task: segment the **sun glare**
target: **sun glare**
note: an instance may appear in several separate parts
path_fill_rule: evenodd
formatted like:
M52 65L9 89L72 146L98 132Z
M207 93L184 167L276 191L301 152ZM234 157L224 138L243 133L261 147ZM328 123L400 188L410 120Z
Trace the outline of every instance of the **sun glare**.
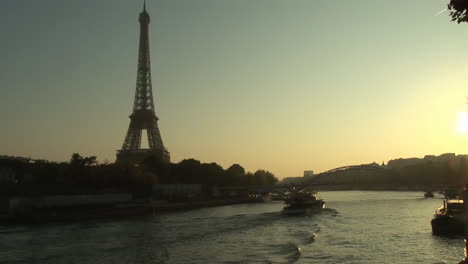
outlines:
M468 112L464 111L466 112L462 112L458 113L457 126L457 131L461 133L468 133Z

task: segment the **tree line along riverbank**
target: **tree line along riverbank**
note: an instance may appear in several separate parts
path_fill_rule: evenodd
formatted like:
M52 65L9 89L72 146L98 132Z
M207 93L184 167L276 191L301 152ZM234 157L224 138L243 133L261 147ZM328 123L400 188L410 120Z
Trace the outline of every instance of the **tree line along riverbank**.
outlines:
M234 164L225 169L216 163L203 163L194 159L185 159L178 163L165 163L151 156L140 164L126 163L98 163L95 156L84 157L74 152L69 162L60 162L38 161L30 162L22 160L8 159L0 159L0 169L9 169L11 177L0 179L0 196L22 196L101 193L118 192L131 193L138 197L150 197L153 184L199 184L203 186L204 195L210 196L211 186L253 186L272 185L279 180L269 171L260 169L254 172L247 172L240 164Z

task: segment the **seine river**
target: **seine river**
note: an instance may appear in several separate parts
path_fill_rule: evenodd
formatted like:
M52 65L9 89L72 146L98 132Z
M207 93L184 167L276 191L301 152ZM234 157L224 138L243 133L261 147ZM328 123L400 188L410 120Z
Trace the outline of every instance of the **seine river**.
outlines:
M442 205L442 198L424 199L422 192L391 192L347 191L325 192L318 193L327 202L327 208L315 215L290 217L279 214L283 206L281 202L258 204L246 204L208 208L121 221L104 221L44 226L26 226L12 227L0 226L0 263L107 263L111 264L130 263L312 263L316 264L329 263L400 263L404 264L423 263L446 263L455 264L463 258L464 244L462 238L448 238L436 237L431 234L430 222L434 210Z

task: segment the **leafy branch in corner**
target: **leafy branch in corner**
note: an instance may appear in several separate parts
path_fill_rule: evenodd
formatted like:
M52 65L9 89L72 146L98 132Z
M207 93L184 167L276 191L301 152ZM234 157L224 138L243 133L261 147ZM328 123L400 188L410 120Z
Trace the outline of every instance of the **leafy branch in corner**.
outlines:
M446 8L450 11L450 15L452 19L452 21L457 21L457 23L466 22L468 22L468 0L450 0L450 2Z

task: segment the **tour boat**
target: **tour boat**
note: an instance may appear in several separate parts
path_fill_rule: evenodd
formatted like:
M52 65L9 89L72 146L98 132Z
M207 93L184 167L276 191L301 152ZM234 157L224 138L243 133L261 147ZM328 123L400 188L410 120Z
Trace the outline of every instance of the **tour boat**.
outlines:
M297 215L310 214L317 210L325 207L325 202L321 199L317 197L316 193L312 192L302 191L293 191L285 201L285 207L283 208L282 213L288 215Z

